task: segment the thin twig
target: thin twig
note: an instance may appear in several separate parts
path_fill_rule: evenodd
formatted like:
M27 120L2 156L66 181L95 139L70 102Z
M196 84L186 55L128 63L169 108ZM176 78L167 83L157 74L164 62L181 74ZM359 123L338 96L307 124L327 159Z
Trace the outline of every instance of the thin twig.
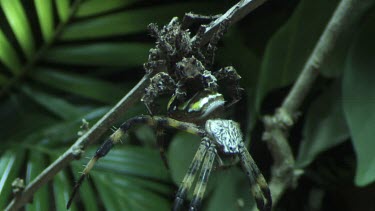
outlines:
M272 175L269 185L271 190L272 198L275 204L277 203L287 188L294 186L302 172L302 171L294 168L294 159L291 148L287 140L289 128L294 124L298 113L298 109L307 95L313 84L319 74L319 70L326 57L331 53L334 48L338 36L348 27L353 23L352 16L353 12L363 12L369 4L368 1L352 0L342 0L339 4L315 47L304 66L304 67L297 80L283 102L281 107L278 108L273 116L265 116L263 120L266 128L262 138L266 140L274 160L274 164L272 168Z
M204 36L200 39L202 39L201 43L207 43L212 36L219 28L221 24L225 21L229 21L230 24L233 24L240 20L252 11L267 1L268 0L242 0L230 8L227 12L205 27ZM195 39L194 37L193 40Z
M144 92L144 89L147 87L151 74L146 74L136 86L123 98L104 116L84 135L77 140L65 153L56 160L35 178L32 182L28 184L24 191L11 201L5 210L16 210L28 203L38 189L51 180L55 175L69 164L73 160L81 157L85 148L90 144L96 141L109 127L115 123L122 113L126 112L134 103L139 101ZM266 0L245 0L237 4L230 9L216 21L207 27L201 41L200 45L203 46L209 41L214 32L218 30L220 24L224 21L231 20L229 24L232 24L242 18L264 2Z
M28 185L20 196L13 199L6 209L7 210L16 210L20 208L30 200L30 199L37 190L49 181L60 171L67 166L73 159L78 159L82 156L84 148L99 138L103 133L107 131L109 125L113 125L114 123L121 114L125 113L127 109L140 99L144 92L143 90L147 87L149 79L149 75L145 75L137 85L123 98L104 116L86 133L82 136L61 156L51 164Z

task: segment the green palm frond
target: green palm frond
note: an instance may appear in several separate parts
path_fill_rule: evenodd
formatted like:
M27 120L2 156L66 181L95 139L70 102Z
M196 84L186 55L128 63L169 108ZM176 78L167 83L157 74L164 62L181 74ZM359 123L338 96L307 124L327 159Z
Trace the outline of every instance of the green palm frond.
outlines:
M180 16L189 11L215 11L216 6L211 3L188 2L184 3L158 2L152 5L146 1L122 0L109 0L104 3L100 0L83 1L57 0L38 0L34 1L10 0L1 0L0 5L0 115L1 121L0 126L2 145L0 149L0 209L4 209L12 197L11 183L17 178L23 178L27 184L53 161L77 139L82 119L86 119L92 125L140 79L143 73L142 65L147 59L149 49L154 45L146 30L149 23L155 22L161 25L166 23L174 16ZM80 197L72 207L72 211L82 208L89 210L98 210L103 207L109 210L164 210L170 207L170 199L173 195L173 186L168 173L159 158L157 150L150 148L125 146L117 149L93 171L94 176L82 187ZM25 210L47 210L53 208L57 210L65 210L67 199L74 184L74 180L86 160L74 162L71 169L67 169L59 173L51 183L37 191L33 199L33 203L27 205ZM143 107L139 106L128 111L124 116L129 117L144 112ZM87 156L93 153L93 148L87 151Z
M181 17L187 12L214 15L223 13L238 1L218 0L48 0L0 0L0 210L4 209L13 197L12 182L17 178L22 178L27 185L71 146L87 129L83 119L91 126L107 113L144 75L143 63L147 61L150 49L155 45L155 40L148 35L147 27L150 22L163 26L175 16ZM346 194L346 200L338 199L331 186L323 187L326 183L333 184L309 166L321 166L319 157L324 153L347 158L343 168L330 168L328 173L333 172L349 177L360 187L374 182L375 175L372 148L374 114L374 73L374 1L368 0L368 9L352 14L350 28L338 37L337 47L321 66L321 77L314 85L301 108L301 118L290 133L289 143L297 157L296 162L307 174L301 178L303 186L286 192L278 206L287 210L316 209L334 206L326 202L329 197L338 201L349 201L358 207L368 205L363 203L370 194ZM249 145L255 160L266 177L271 170L272 159L265 143L261 142L262 126L260 115L271 113L279 106L310 54L337 5L341 1L307 0L269 1L235 24L230 24L230 28L218 45L216 60L212 68L234 66L242 78L243 99L224 115L241 123L246 141L253 140ZM130 132L125 143L115 149L99 162L82 186L70 210L170 210L177 189L201 140L188 134L166 132L167 157L170 169L166 169L159 155L153 129L147 126L141 126ZM237 166L214 172L208 184L206 197L202 205L203 210L248 210L254 203L249 191L250 187L246 178ZM25 210L66 210L66 205L71 191L89 157L93 155L97 146L89 146L81 160L73 162L55 176L53 180L36 192L31 203L25 205ZM144 106L140 103L126 111L114 126L131 117L148 113ZM327 197L320 208L315 207L314 194L318 190ZM340 143L348 144L349 138L352 142L349 152L332 153ZM363 191L349 183L350 193ZM318 185L311 181L310 174L314 181L325 180ZM290 201L290 194L299 196ZM111 133L110 127L105 137Z

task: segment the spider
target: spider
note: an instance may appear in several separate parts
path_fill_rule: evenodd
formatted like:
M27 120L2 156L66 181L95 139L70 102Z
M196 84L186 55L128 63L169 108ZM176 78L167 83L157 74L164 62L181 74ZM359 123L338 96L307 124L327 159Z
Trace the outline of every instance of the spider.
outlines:
M199 169L201 169L198 178L197 182L190 205L190 210L198 210L205 192L206 187L215 159L221 155L232 157L239 156L243 168L251 184L251 191L255 199L258 209L263 211L271 209L272 201L270 191L265 180L245 146L243 142L239 124L231 120L217 118L209 119L203 125L199 125L189 122L180 121L169 117L143 115L145 116L137 116L130 119L125 122L100 146L93 157L86 166L81 176L75 186L71 197L67 205L69 207L76 192L96 162L107 154L115 144L121 142L127 132L136 125L144 124L156 127L169 128L173 128L200 136L202 140L200 145L186 174L176 195L176 198L173 206L173 210L179 210L183 203L188 191L191 187ZM224 105L224 100L220 93L207 93L206 98L214 98L214 100L208 101L201 98L191 98L185 107L177 107L175 108L180 112L186 112L192 108L205 110L209 106L219 107ZM185 109L183 110L178 110L179 108ZM207 104L201 103L206 102Z
M190 36L190 31L184 28L188 26L186 22L191 21L191 17L197 17L201 20L210 20L216 17L196 15L190 13L185 16L184 21L180 25L178 18L174 18L160 30L156 24L149 24L149 30L152 36L156 38L156 47L150 50L148 62L144 66L147 72L157 72L150 80L150 85L145 89L145 93L141 100L145 105L151 115L157 113L157 105L154 101L162 95L171 95L167 108L167 116L182 121L203 124L208 119L213 117L213 114L217 114L219 109L223 110L223 100L217 101L216 98L222 98L222 95L218 95L219 87L219 83L225 81L227 90L231 93L231 101L225 104L225 109L236 103L241 97L241 93L242 89L239 85L240 76L233 67L230 66L214 71L207 70L213 66L215 52L218 41L223 35L227 27L226 23L222 24L218 31L214 34L208 44L204 47L199 47L202 34L202 28L199 29L194 40ZM161 157L166 167L169 168L164 152L163 128L156 127L157 135L157 144L159 147ZM188 107L191 103L192 99L202 99L188 110L184 109ZM216 103L210 104L211 101Z
M193 42L188 30L182 29L177 18L173 18L171 22L160 31L154 23L149 26L152 35L157 38L157 47L150 50L149 60L144 66L147 72L157 72L151 79L142 99L151 115L133 117L122 124L98 149L83 171L81 176L75 186L67 207L69 207L76 192L98 159L105 156L115 144L121 142L127 132L136 125L143 124L155 127L158 132L168 128L173 128L200 136L202 140L199 147L176 195L173 210L179 210L183 203L187 194L200 170L190 206L190 210L198 210L202 201L208 180L216 158L221 162L220 155L227 157L239 157L243 168L250 181L251 191L260 210L270 210L272 205L271 195L267 183L243 143L239 124L233 121L219 118L221 113L240 99L239 79L241 78L233 67L225 67L213 72L206 69L212 66L214 53L218 39L222 36L224 29L219 30L213 37L203 52L198 46L199 36ZM171 94L167 107L167 116L155 115L156 107L154 100L165 94ZM219 91L219 82L226 79L231 95L231 102L226 103L223 96ZM161 155L164 160L161 149Z
M145 124L153 126L159 126L169 128L173 128L191 133L202 137L202 141L199 147L176 195L173 210L178 210L182 205L188 191L191 187L200 167L201 169L190 206L190 210L198 210L202 200L211 171L214 162L218 153L222 153L228 156L239 156L244 170L250 181L251 187L251 191L255 199L259 210L271 210L272 201L269 189L265 180L245 146L242 140L242 135L239 128L239 124L231 120L219 119L211 119L206 121L204 128L192 123L182 122L168 117L156 116L138 116L128 120L102 144L96 152L94 156L88 163L76 185L67 206L69 208L75 193L83 181L98 159L106 155L114 145L120 142L129 129L139 124Z

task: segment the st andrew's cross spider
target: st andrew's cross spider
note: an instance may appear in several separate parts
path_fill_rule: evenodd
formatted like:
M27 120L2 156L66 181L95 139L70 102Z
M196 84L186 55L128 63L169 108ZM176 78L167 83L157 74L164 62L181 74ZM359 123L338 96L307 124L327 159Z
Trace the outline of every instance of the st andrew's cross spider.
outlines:
M67 205L69 207L76 192L98 159L106 155L115 144L119 143L130 129L139 124L146 124L160 129L173 128L200 136L202 140L199 147L176 195L173 210L179 210L200 169L200 171L189 210L198 210L204 195L207 183L216 158L220 155L227 157L239 157L243 168L251 184L251 190L259 210L271 210L272 202L270 191L266 182L244 144L239 124L231 120L222 119L217 116L228 106L239 100L241 87L237 84L240 77L232 67L223 68L216 72L211 73L199 59L207 61L206 55L213 55L216 39L209 43L212 52L205 54L196 49L191 41L188 31L182 29L175 17L169 24L160 31L156 30L155 26L150 26L158 38L157 48L151 50L151 56L145 65L146 71L153 71L164 67L167 71L157 73L151 80L150 86L146 90L142 99L152 115L154 108L154 101L159 95L169 93L173 94L167 106L168 116L137 116L126 121L101 145L87 165L73 190L73 194ZM226 105L223 95L218 92L218 79L230 80L232 86L232 103ZM182 42L190 43L190 50L186 50L182 55L176 55L176 48L182 44L176 42L184 36L189 36ZM168 61L176 60L172 66Z

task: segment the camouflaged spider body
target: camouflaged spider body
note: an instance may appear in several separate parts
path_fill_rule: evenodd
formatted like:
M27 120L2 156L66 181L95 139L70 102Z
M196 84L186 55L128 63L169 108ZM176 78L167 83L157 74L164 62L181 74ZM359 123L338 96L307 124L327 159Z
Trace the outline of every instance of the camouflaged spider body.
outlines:
M199 29L195 39L192 39L189 29L183 29L177 18L173 18L171 22L159 30L155 24L150 24L149 29L152 36L156 38L156 47L150 50L149 60L144 66L147 72L156 72L155 76L151 77L150 84L146 89L142 99L151 114L157 113L154 101L161 95L170 95L171 102L168 105L168 116L181 120L190 121L194 122L200 114L193 113L187 113L181 116L181 112L176 112L181 105L185 103L199 93L218 93L219 82L226 81L229 86L231 96L231 100L226 106L230 106L239 100L241 89L239 85L240 77L234 68L230 66L214 71L209 70L213 64L216 47L219 40L224 34L226 27L224 26L215 34L206 46L200 48L200 37L203 32ZM207 119L211 116L206 113L201 115Z

